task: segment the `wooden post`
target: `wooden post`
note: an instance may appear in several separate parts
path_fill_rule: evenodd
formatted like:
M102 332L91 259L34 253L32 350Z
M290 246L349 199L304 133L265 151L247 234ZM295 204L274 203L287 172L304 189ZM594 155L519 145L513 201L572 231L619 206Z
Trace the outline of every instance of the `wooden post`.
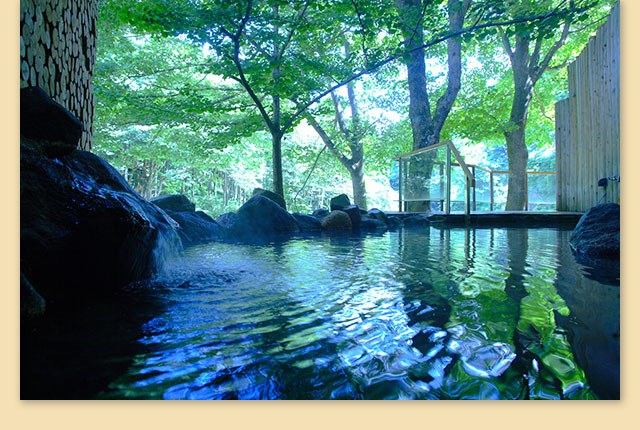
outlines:
M494 176L493 172L491 172L489 173L490 179L490 211L493 211L494 205Z
M528 179L528 175L525 171L525 211L528 211L529 201Z
M399 166L399 172L398 176L399 180L398 184L399 188L398 193L399 208L399 212L403 212L403 206L402 202L403 198L403 183L404 179L403 176L403 172L402 165L403 161L404 160L400 159L398 160Z
M473 211L477 211L476 202L476 185L474 182L473 187L473 208L472 206ZM476 178L475 166L472 166L472 173L474 178Z
M444 166L441 162L439 165L439 173L440 181L439 185L440 209L442 212L444 209L444 198L443 200L444 194Z
M445 213L450 215L451 191L451 150L448 144L446 147L446 183L445 206Z
M470 214L471 202L471 191L470 193L471 186L471 182L469 178L470 177L465 176L465 215L468 221L468 219Z

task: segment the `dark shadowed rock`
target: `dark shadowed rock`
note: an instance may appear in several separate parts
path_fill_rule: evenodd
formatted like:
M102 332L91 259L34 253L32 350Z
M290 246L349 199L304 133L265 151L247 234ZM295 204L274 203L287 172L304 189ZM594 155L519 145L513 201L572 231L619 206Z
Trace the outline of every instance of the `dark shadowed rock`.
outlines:
M595 206L582 216L572 233L570 239L571 247L578 253L593 257L602 257L615 258L619 259L620 249L620 205L613 203L608 203Z
M372 231L373 230L387 230L387 224L377 219L368 216L364 216L361 220L359 228L362 230Z
M260 195L261 195L270 199L275 202L279 205L285 210L287 209L286 207L286 203L283 197L276 193L271 191L260 188L255 188L253 191L253 196Z
M315 209L312 213L313 216L321 220L325 217L330 214L330 211L328 209L324 208L317 208L319 209Z
M234 225L235 225L236 219L236 213L234 212L230 212L223 214L216 218L216 222L220 225L229 230L232 230Z
M28 139L25 143L32 150L43 154L49 157L57 157L69 154L76 149L82 134L82 122L49 96L45 91L38 87L28 87L20 89L20 134Z
M176 212L195 211L195 203L191 202L187 197L181 194L176 194L174 195L162 196L151 200L152 203L164 210L168 210Z
M350 205L342 209L342 211L348 214L351 220L352 227L355 229L359 228L362 216L360 210L360 208L356 205Z
M396 229L402 226L403 224L402 220L400 217L396 216L388 216L387 219L387 224L389 229L391 230Z
M341 210L346 207L351 205L350 201L347 195L345 194L341 194L332 198L330 201L330 207L331 211L340 210Z
M20 274L20 315L22 319L33 319L42 316L44 313L46 305L44 299L33 287L26 278L22 272Z
M348 214L342 211L338 210L334 210L327 216L322 220L322 226L323 230L328 231L338 231L351 230L352 226L351 219Z
M371 209L367 212L369 216L383 222L383 223L388 224L388 218L386 214L382 211L376 208L372 208L374 209Z
M181 246L176 230L178 225L161 210L138 195L114 168L97 156L88 152L77 150L70 154L56 159L48 158L30 150L28 145L21 147L20 178L20 219L21 269L35 288L48 302L53 295L70 302L81 296L96 296L111 293L128 283L150 277L162 266L163 256L162 249L175 249Z
M244 240L261 240L283 234L291 234L299 231L299 225L295 218L274 201L262 195L254 196L241 206L236 213L235 222L233 229L233 235Z
M411 215L406 217L402 220L405 227L428 227L430 224L428 217L424 214L417 214Z
M226 236L226 229L219 224L212 218L202 211L188 212L190 211L176 212L168 211L169 216L177 222L180 226L178 232L184 246L188 246L224 239Z
M300 227L301 231L318 231L322 230L322 225L320 220L314 216L305 214L297 213L293 213L293 215Z

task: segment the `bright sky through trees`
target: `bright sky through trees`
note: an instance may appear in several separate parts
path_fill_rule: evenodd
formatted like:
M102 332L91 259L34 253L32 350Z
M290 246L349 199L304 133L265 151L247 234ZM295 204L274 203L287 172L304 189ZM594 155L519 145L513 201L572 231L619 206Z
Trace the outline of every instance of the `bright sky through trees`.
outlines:
M248 85L260 90L251 96L238 81L234 64L223 65L226 43L213 29L205 36L188 26L195 23L203 28L227 28L247 10L236 7L248 4L248 0L229 4L224 15L210 15L198 6L225 7L225 1L195 2L188 9L178 2L112 0L101 2L95 83L96 91L96 148L151 196L175 192L189 193L199 207L215 214L234 209L254 187L272 188L273 152L259 104L271 112L275 100L281 107L281 125L292 122L285 133L281 127L282 178L286 201L296 200L296 210L307 211L327 203L327 199L341 191L352 195L346 170L310 125L307 115L312 115L334 141L337 149L348 155L349 144L340 135L331 95L310 104L303 116L295 119L296 106L304 106L334 83L339 82L402 48L396 3L356 1L282 2L278 12L255 0L248 35L254 39L237 55ZM496 31L472 32L461 38L461 89L444 124L440 139L452 139L464 154L490 165L507 168L504 133L508 128L510 106L513 95L513 77L509 60ZM365 177L369 207L395 208L393 156L412 150L406 63L401 56L353 80L353 89L360 116ZM606 13L611 2L602 0L598 6L588 11L581 27L576 26L534 88L526 130L530 169L554 170L553 147L553 103L566 94L565 63L576 57ZM446 41L425 49L426 88L435 101L444 92L448 76ZM470 3L469 20L464 27L505 20L505 2L479 1ZM439 1L423 18L425 43L440 36L447 27L447 1ZM290 34L293 59L281 58L282 64L259 59L273 43L284 43L283 36ZM309 26L301 29L305 36L290 33L292 22L273 21L279 12L294 20L297 6L309 8ZM353 121L346 85L333 91L341 102L340 114L344 122ZM280 74L281 85L272 80L273 70L286 64L288 76ZM345 58L343 38L349 41L350 57ZM176 16L160 14L180 5ZM534 10L523 8L523 15L535 15ZM330 19L332 26L321 23Z

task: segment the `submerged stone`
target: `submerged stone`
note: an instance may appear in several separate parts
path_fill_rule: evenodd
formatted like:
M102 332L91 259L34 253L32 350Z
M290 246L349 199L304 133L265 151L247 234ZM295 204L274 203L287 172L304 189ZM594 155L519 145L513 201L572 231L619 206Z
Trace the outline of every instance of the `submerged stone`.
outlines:
M400 217L396 216L388 216L387 219L387 223L388 227L390 230L400 228L403 224L403 222Z
M387 230L387 224L377 219L368 216L366 217L362 217L359 227L362 230Z
M424 214L416 214L405 217L402 221L404 226L407 227L428 227L430 224L428 216Z

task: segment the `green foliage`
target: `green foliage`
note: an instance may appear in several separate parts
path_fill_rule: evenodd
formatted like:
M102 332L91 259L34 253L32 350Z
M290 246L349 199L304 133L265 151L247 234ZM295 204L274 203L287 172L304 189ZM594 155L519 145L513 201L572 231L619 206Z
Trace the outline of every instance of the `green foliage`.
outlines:
M145 197L177 192L187 193L200 207L216 215L236 208L257 186L269 188L272 165L271 142L275 114L274 95L280 98L280 130L287 130L282 146L286 198L293 210L308 211L326 203L335 194L350 191L348 174L305 123L299 109L324 93L328 88L402 52L403 36L395 1L334 0L314 1L264 1L246 2L215 0L107 0L100 2L98 54L94 79L96 98L95 137L96 151L114 164ZM484 167L507 169L503 133L514 128L508 121L513 89L513 75L496 28L488 26L463 35L463 85L440 138L451 139L460 147L469 146L469 153L480 152ZM393 157L411 150L412 138L408 115L408 94L404 63L400 57L353 82L361 113L369 197L378 207L384 198L371 194L372 186L390 189ZM596 9L579 9L574 15L576 33L572 33L536 86L529 113L526 137L531 153L530 170L554 170L554 103L567 95L565 63L577 56L604 16L611 1L601 1ZM558 2L507 1L474 1L468 13L468 25L485 24L544 13L556 7ZM428 48L427 86L436 99L445 90L446 42ZM424 2L423 21L425 43L447 35L446 1ZM503 29L508 34L546 35L543 51L552 43L563 15L531 23L522 23ZM333 107L330 98L311 104L310 113L331 132L339 148L348 154L348 143L335 131ZM345 39L352 47L349 57L344 55ZM540 184L540 188L551 189L554 183Z

